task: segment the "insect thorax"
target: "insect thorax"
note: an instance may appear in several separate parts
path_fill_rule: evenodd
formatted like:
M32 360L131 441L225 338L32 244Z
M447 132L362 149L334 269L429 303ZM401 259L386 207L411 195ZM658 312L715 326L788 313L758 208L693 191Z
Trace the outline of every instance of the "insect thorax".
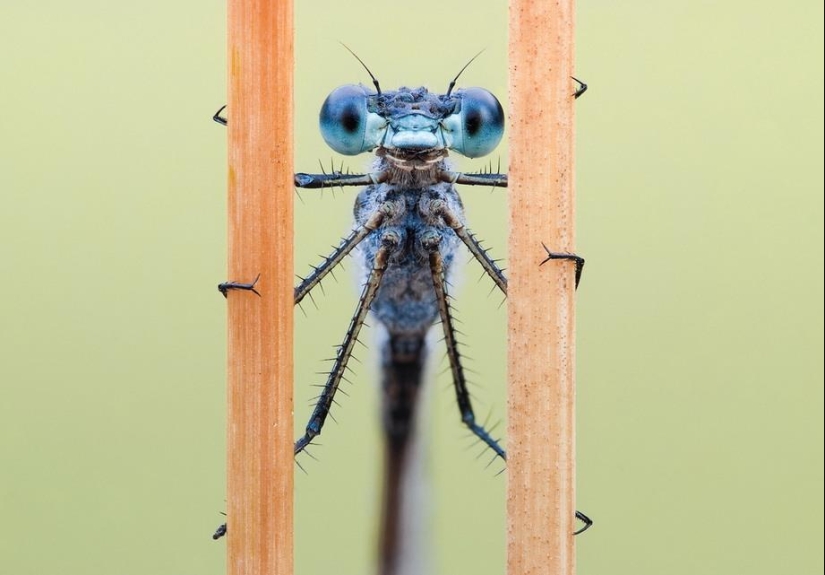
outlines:
M425 235L437 234L440 238L439 251L442 257L445 274L449 278L455 254L460 242L452 229L446 226L440 216L432 213L433 201L440 200L463 220L463 207L456 189L451 183L427 181L422 172L408 172L401 183L383 183L365 187L359 194L355 203L354 214L356 226L364 224L374 212L387 203L391 204L392 214L381 227L370 233L358 247L355 256L362 266L361 279L365 281L381 243L382 235L388 232L395 233L400 240L391 257L380 288L371 308L372 312L391 334L423 338L439 315L434 293L432 274L429 263L429 253L421 241ZM376 167L387 169L387 159L378 159ZM447 170L443 161L434 166L434 170Z

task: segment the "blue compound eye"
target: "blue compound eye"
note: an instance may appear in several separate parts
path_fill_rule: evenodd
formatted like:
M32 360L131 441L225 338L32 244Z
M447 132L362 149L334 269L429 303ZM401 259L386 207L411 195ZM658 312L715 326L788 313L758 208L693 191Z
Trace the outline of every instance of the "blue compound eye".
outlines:
M386 125L386 121L378 115L367 110L367 98L370 93L364 87L356 85L345 85L334 90L326 99L320 111L320 128L323 139L336 152L347 155L355 155L372 149L380 142L381 129Z
M504 129L504 112L499 102L491 92L481 88L469 88L455 92L455 96L462 98L459 111L443 120L443 125L448 135L450 148L467 157L474 158L486 155L494 150L502 138Z

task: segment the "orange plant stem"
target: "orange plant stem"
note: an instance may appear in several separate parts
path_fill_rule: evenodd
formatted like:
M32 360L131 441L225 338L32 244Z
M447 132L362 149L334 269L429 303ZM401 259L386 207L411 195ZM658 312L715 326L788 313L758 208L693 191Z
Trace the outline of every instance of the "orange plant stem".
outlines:
M232 575L291 575L293 571L293 426L292 411L293 379L293 127L293 10L291 0L234 0L228 3L228 139L229 161L228 196L228 278L246 283L261 274L257 287L262 297L246 291L228 292L228 389L227 574Z
M575 354L574 262L556 259L540 266L546 255L542 243L555 252L574 252L574 109L573 54L574 0L510 0L510 147L509 190L510 213L508 309L509 329L508 352L508 574L513 575L572 575L575 571L574 525L575 503L575 405L574 376Z

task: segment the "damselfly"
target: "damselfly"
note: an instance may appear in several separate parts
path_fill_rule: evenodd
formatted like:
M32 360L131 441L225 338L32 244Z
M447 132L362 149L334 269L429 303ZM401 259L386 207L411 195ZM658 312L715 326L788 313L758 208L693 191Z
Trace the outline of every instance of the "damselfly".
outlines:
M382 419L386 449L386 473L380 547L380 574L394 574L399 545L399 527L403 521L398 505L414 425L417 402L424 372L427 332L440 320L462 424L499 457L505 459L505 451L475 416L458 347L448 288L458 251L463 243L504 295L507 291L507 278L467 226L456 184L507 187L506 173L465 173L453 171L447 160L448 150L470 158L485 156L496 148L504 132L504 111L495 96L483 88L454 89L461 70L443 94L435 94L422 87L384 91L368 68L375 90L359 85L345 85L334 90L326 99L320 111L320 129L325 142L338 153L351 156L371 151L376 155L372 170L367 174L331 173L294 175L297 188L364 186L355 200L355 225L334 251L301 280L293 293L296 305L349 254L362 263L362 290L350 323L305 430L294 444L295 456L305 450L322 431L367 314L371 314L382 333ZM574 261L577 286L584 261L579 256L546 250L546 260L565 259ZM225 296L229 289L256 290L255 283L226 282L218 287ZM575 516L584 523L578 534L593 523L578 511ZM581 82L572 97L578 97L587 88ZM226 125L220 109L213 119ZM226 533L224 525L216 533L216 538Z

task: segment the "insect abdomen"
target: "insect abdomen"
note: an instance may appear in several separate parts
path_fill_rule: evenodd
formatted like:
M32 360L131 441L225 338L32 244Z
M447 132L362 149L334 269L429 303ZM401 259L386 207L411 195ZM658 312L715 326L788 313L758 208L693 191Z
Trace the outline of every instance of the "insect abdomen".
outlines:
M425 343L422 337L391 336L385 341L382 351L382 422L384 433L385 466L379 550L379 574L395 573L400 558L408 554L401 549L409 538L402 531L410 526L410 518L401 516L410 512L410 506L404 502L409 496L409 486L405 483L411 479L407 469L411 464L413 431L425 360Z

